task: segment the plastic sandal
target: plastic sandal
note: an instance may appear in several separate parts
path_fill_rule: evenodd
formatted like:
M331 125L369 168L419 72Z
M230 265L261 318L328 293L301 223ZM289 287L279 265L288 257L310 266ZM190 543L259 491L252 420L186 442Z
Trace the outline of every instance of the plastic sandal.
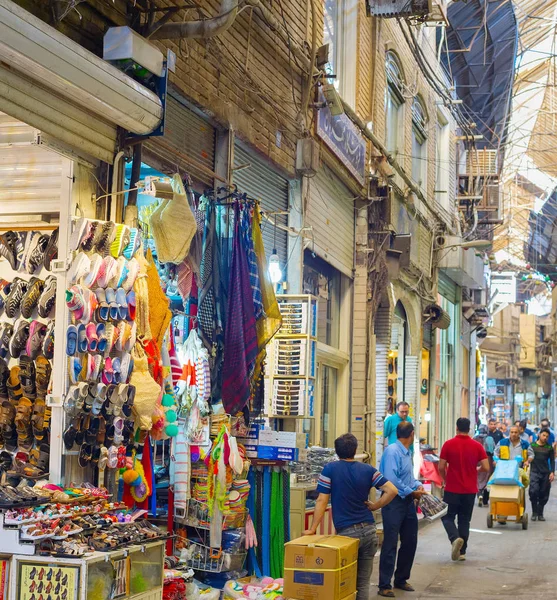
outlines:
M67 342L66 345L66 352L68 356L73 356L76 354L78 347L78 328L74 325L69 325L67 330L66 337Z
M86 330L86 335L88 343L88 348L89 352L93 352L97 351L98 345L99 340L97 334L97 329L96 324L91 322L87 325Z
M115 297L116 303L118 306L118 316L120 320L127 319L128 315L128 307L126 293L122 287L118 287L116 291Z
M117 321L119 317L119 309L118 305L116 301L116 294L113 288L107 288L105 291L106 299L107 304L108 302L109 308L109 316L112 321Z
M97 321L102 322L107 322L109 319L109 306L106 300L106 290L102 288L98 288L94 291L98 301L97 314Z
M135 321L136 313L136 296L133 290L127 294L127 300L128 313L126 318L131 321Z
M116 228L114 240L110 246L110 253L114 258L118 258L122 254L123 250L127 247L130 242L131 235L130 234L130 229L126 225L118 224Z
M104 353L107 347L108 341L106 335L106 327L104 323L99 323L96 327L96 333L98 340L97 345L97 349L100 353Z
M77 350L79 353L83 353L87 352L88 342L86 332L86 326L81 323L77 327Z

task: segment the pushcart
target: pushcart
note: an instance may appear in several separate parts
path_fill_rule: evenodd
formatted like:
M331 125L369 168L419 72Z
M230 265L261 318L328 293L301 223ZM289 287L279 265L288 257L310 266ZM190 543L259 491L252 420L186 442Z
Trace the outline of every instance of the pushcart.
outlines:
M525 510L525 488L518 485L492 485L490 488L490 511L487 517L487 528L493 528L495 522L502 524L509 522L514 522L522 525L523 530L528 529L528 515Z

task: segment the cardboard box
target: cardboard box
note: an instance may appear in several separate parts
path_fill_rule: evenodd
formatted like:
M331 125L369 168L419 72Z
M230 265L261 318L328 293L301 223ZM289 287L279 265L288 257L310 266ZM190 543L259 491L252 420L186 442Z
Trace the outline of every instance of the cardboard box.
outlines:
M306 449L307 445L307 434L303 433L276 431L269 429L262 429L259 433L259 445L266 446Z
M490 502L519 502L521 499L521 493L524 490L518 486L500 485L491 485L489 489L490 489Z
M285 544L284 577L284 597L299 600L342 600L355 597L357 574L357 564L359 540L342 536L327 536L316 535L300 537Z
M299 453L299 449L295 448L268 446L259 445L257 448L257 458L261 459L270 460L293 461L298 461Z

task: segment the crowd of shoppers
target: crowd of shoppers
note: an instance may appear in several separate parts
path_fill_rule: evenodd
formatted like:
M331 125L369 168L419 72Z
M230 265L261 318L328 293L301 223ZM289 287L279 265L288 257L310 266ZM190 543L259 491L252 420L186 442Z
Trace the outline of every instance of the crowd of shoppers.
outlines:
M317 489L319 493L311 526L304 534L315 535L330 502L332 510L333 521L337 534L359 539L357 587L357 600L368 600L373 563L378 544L373 511L381 510L383 526L383 541L380 558L378 596L395 597L394 589L415 591L409 581L418 543L418 502L426 492L421 482L414 477L413 456L415 429L409 414L409 404L402 402L396 406L396 412L385 420L384 429L385 446L379 470L370 465L356 461L357 440L353 434L344 434L335 440L335 449L339 460L326 465L319 478ZM529 428L526 420L517 421L509 429L506 423L491 419L484 425L479 426L476 435L472 438L470 419L460 417L456 423L456 435L442 445L438 470L443 480L443 499L447 506L447 513L441 518L451 546L452 561L465 561L470 533L470 524L476 498L480 491L482 503L488 503L487 483L498 460L516 460L521 468L530 470L530 500L532 504L532 520L545 521L544 512L554 477L556 436L546 418L537 432ZM382 493L376 501L370 501L370 492L374 487Z

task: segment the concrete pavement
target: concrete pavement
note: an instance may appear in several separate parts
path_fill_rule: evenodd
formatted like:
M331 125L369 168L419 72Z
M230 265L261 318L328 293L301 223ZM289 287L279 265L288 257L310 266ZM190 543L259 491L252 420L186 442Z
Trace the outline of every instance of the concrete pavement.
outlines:
M557 565L555 558L557 547L557 486L553 486L552 496L546 509L546 523L530 522L528 530L523 531L521 525L509 524L502 526L495 524L493 529L488 530L486 523L487 508L475 508L471 527L477 530L471 533L466 562L452 562L450 558L450 546L442 523L438 520L420 530L418 549L410 582L417 592L411 593L395 590L397 598L408 600L432 599L443 600L494 598L501 600L524 600L534 598L554 598L557 590ZM376 557L372 579L373 584L377 584L379 563ZM373 587L369 599L377 598L377 588ZM527 510L531 516L531 509L528 501Z

